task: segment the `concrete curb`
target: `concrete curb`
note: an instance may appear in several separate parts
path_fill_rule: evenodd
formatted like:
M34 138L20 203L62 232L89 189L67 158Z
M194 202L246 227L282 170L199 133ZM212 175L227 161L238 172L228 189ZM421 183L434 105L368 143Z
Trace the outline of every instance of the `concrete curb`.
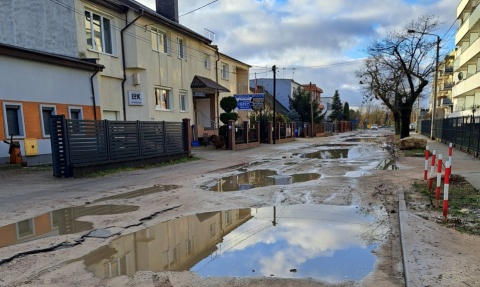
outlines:
M399 210L398 214L399 218L400 236L402 254L403 262L404 273L405 287L414 286L411 276L410 267L408 261L408 254L406 246L407 239L406 236L406 232L407 226L406 222L408 214L407 211L404 191L403 189L398 193L399 199Z

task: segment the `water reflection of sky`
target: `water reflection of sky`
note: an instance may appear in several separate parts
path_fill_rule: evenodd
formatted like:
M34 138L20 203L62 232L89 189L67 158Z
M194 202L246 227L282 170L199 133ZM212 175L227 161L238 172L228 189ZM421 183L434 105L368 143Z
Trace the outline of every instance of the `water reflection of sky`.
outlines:
M227 235L217 247L216 253L200 261L191 270L205 277L210 276L216 277L227 276L249 277L254 276L272 276L287 278L303 278L310 277L333 283L348 280L361 280L373 270L376 257L370 252L376 248L376 244L367 245L360 236L363 232L371 219L362 214L358 213L355 207L316 205L297 205L295 206L286 206L252 209L253 218L248 221ZM296 272L290 271L296 268Z

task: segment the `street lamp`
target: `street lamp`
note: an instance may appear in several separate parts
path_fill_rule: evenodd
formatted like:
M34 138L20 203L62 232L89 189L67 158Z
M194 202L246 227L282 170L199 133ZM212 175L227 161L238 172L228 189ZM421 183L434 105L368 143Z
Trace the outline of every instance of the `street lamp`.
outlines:
M433 110L431 118L431 131L430 136L432 140L435 139L434 130L435 132L435 119L437 102L438 76L439 56L440 42L441 40L439 35L423 32L416 31L411 29L410 28L407 32L411 34L416 33L418 33L424 35L428 35L435 36L437 37L436 46L436 58L435 67L434 88Z

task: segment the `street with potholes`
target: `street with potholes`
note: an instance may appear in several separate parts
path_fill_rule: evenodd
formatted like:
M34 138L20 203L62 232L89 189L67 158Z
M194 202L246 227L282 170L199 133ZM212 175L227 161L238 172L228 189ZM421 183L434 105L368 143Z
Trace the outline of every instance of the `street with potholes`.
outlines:
M217 150L211 147L197 147L192 151L196 161L160 167L119 172L101 177L62 179L53 178L50 167L32 167L0 171L0 286L291 286L475 286L480 280L480 268L478 264L480 239L421 218L407 208L399 208L399 199L409 198L413 181L423 179L424 160L420 157L395 157L391 149L392 131L388 129L354 131L325 138L299 139L292 143L269 145L238 151ZM455 150L453 173L462 175L478 189L479 161ZM446 154L446 145L429 140L430 147Z

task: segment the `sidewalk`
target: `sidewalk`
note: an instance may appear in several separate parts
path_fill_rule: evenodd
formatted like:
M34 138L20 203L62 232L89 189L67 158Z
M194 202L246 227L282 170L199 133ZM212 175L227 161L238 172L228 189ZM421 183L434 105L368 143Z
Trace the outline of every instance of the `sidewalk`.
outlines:
M443 279L441 284L447 284L448 280L455 280L463 275L451 271L456 269L450 267L453 265L458 265L472 255L470 254L462 254L455 246L456 243L460 246L471 246L473 242L479 241L473 236L466 239L452 229L445 228L433 222L423 221L416 215L414 211L408 209L406 205L404 190L399 193L399 214L400 234L406 287L415 286L424 286L429 279L436 276ZM480 159L454 148L452 155L452 174L463 176L474 188L480 190ZM448 144L429 139L421 134L412 133L410 137L426 138L429 149L431 151L435 150L437 156L441 154L444 162L448 160ZM423 178L424 159L418 158L418 164L415 168L419 173L418 179ZM442 250L442 257L449 258L448 263L445 263L448 260L439 260L439 250ZM436 269L431 269L431 266L436 266ZM442 265L444 263L449 267Z

